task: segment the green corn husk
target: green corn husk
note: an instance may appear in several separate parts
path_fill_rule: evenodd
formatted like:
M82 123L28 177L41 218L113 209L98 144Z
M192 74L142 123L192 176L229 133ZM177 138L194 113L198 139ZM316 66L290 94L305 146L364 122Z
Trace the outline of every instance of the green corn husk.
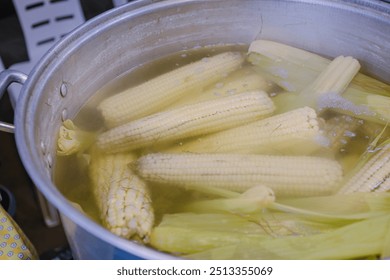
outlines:
M222 198L212 199L197 201L187 204L182 208L182 211L194 212L199 213L211 213L226 212L246 214L247 213L259 212L275 201L275 197L274 192L270 188L263 186L257 186L247 190L244 193L240 194L233 198Z
M164 215L162 222L156 227L152 231L150 244L159 250L172 253L183 254L193 253L231 244L252 241L256 243L267 236L261 228L255 224L237 216L226 214L203 214L182 213L174 214Z
M273 203L270 207L271 209L302 215L308 219L313 219L316 221L325 221L336 222L342 220L350 221L361 220L385 214L386 213L390 213L390 193L352 193L350 194L340 194L329 196L302 198L287 199L281 200L277 203Z
M380 253L380 258L383 259L390 259L390 230L388 229L384 238L384 243L382 247L382 249Z
M194 254L187 254L185 257L192 259L210 259L217 256L220 259L281 259L285 260L290 259L296 260L309 259L313 260L326 259L336 260L337 259L350 259L365 258L371 256L381 255L381 257L389 257L382 252L389 253L383 249L388 244L388 240L390 224L390 214L380 216L368 219L341 227L332 231L305 236L292 236L280 238L269 239L254 243L248 243L234 244Z
M345 195L336 195L325 197L316 197L285 199L269 204L267 208L245 215L203 213L205 214L183 213L165 215L162 222L154 228L151 239L152 246L160 250L192 258L210 258L215 255L219 258L236 259L242 258L257 259L329 259L362 258L373 255L387 256L389 251L386 246L390 241L387 233L390 220L390 193L356 193ZM305 244L312 244L308 248ZM213 199L208 202L213 203Z
M284 213L266 213L260 218L256 216L241 216L229 214L210 214L179 213L165 215L161 223L155 227L151 235L150 245L159 250L180 255L198 253L212 249L237 244L256 244L264 240L271 240L276 237L295 236L303 236L330 231L338 227L328 223L321 223L294 216Z

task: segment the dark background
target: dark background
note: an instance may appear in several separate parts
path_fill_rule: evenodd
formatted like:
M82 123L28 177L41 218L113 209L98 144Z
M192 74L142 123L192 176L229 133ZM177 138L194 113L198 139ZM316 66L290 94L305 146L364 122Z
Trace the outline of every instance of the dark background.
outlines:
M37 200L36 189L27 175L21 162L17 151L14 139L14 135L0 131L0 184L8 188L14 195L16 199L16 211L14 219L35 246L41 258L54 258L56 252L60 251L67 247L67 241L61 226L50 228L45 225ZM6 68L16 63L28 60L23 34L11 0L0 0L0 56L3 63ZM113 4L111 0L80 0L86 20L112 8ZM6 93L0 101L0 121L13 122L13 110L7 94Z

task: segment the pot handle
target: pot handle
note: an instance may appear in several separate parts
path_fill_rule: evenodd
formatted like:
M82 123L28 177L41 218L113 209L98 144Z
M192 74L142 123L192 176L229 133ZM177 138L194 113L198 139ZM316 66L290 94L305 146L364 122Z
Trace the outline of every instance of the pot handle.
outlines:
M28 77L27 75L21 72L15 70L9 69L1 72L0 73L0 99L1 99L6 91L6 90L13 82L18 83L23 85L27 79ZM0 131L8 132L9 133L13 133L14 131L14 125L9 123L0 121Z

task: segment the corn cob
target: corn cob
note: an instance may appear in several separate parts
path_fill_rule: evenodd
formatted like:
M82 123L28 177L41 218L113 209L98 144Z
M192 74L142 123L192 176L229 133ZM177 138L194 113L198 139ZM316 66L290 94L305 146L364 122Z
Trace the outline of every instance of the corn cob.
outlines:
M227 52L206 58L161 75L144 83L108 98L104 100L99 104L98 108L101 112L107 126L111 128L148 115L154 113L171 104L184 95L193 92L199 91L206 86L215 82L229 73L239 68L244 60L240 53Z
M302 49L297 48L277 42L265 40L256 40L251 43L248 50L248 54L259 54L265 57L272 59L276 64L282 60L284 60L290 64L295 65L300 65L309 69L313 70L318 73L324 69L329 64L329 60L323 57L307 51Z
M291 92L299 92L309 85L329 64L329 60L313 53L290 46L275 42L263 40L258 40L251 43L249 50L248 60L267 78L273 81L286 90ZM329 109L336 112L352 116L357 118L375 122L381 124L385 124L389 122L390 116L387 111L390 101L389 95L390 91L390 85L384 83L361 73L357 73L346 89L342 91L342 95L334 94L326 94L320 98L320 109ZM288 95L284 103L289 104ZM287 111L290 110L289 106L283 110ZM344 78L340 75L340 82ZM283 112L278 109L276 112ZM336 71L334 76L337 77ZM284 96L279 96L283 99Z
M268 92L269 89L272 88L272 83L269 82L263 77L250 68L246 67L233 72L227 77L222 80L224 81L218 81L204 89L204 91L199 93L184 97L173 104L169 109L181 107L185 105L198 103L203 101L216 99L221 97L233 95L249 91L260 90Z
M336 161L318 157L296 156L241 155L237 154L181 154L157 153L144 156L135 162L135 169L141 177L148 181L192 187L205 186L223 188L242 192L254 186L264 184L273 190L276 196L301 196L324 195L332 193L342 177L341 167Z
M132 238L139 239L147 243L149 239L154 221L154 215L150 197L149 189L143 181L128 168L128 164L137 158L131 154L118 154L110 155L99 153L95 148L91 154L91 159L89 169L89 173L92 183L94 195L100 212L103 225L112 232L117 235L126 238Z
M338 192L340 194L344 194L356 192L384 192L390 190L390 143L382 147L377 149L376 153L369 158L367 162L364 163L352 177L348 179L346 183L342 185L342 186Z
M283 67L278 72L283 74L279 75L289 80L284 82L294 83L293 87L298 89L296 91L302 90L305 85L304 81L312 80L315 77L328 66L330 60L314 53L277 42L264 40L257 40L252 42L248 51L248 60L257 66L259 66L265 71L275 73L272 69L272 67ZM359 72L354 78L350 86L346 89L345 94L353 96L352 92L368 93L387 96L390 91L390 85L384 83L376 79L367 76ZM267 64L261 63L264 58L272 61ZM299 75L294 76L294 72L299 73ZM293 75L294 79L290 79Z
M273 112L274 108L272 101L265 92L257 91L259 92L248 92L215 100L207 101L155 114L112 129L98 136L97 141L98 147L106 152L119 152L128 151L147 146L159 142L165 142L194 136L214 132L232 127L267 116Z
M320 122L314 109L307 107L302 108L253 122L243 126L234 128L209 135L186 143L180 146L176 146L164 151L171 152L219 153L233 152L236 153L262 153L281 154L285 153L292 154L308 154L317 149L322 147L321 138Z
M330 60L314 53L276 42L264 40L257 40L251 43L248 52L249 53L248 60L253 64L259 67L265 72L269 73L280 79L276 82L283 88L288 91L300 92L306 87L323 71L329 66ZM352 88L366 89L367 92L372 92L378 94L385 92L390 89L386 84L364 75L358 72L351 84ZM349 89L345 91L348 93Z
M61 156L66 156L78 153L82 153L90 147L95 139L96 133L84 131L80 129L74 124L72 120L68 119L63 122L60 128L59 132L59 136L57 142L57 154Z
M314 81L314 82L299 93L298 104L302 102L307 105L315 108L322 109L328 105L321 104L324 102L326 103L328 99L335 95L337 96L344 92L347 87L360 69L360 64L355 58L340 56L334 59L320 74Z

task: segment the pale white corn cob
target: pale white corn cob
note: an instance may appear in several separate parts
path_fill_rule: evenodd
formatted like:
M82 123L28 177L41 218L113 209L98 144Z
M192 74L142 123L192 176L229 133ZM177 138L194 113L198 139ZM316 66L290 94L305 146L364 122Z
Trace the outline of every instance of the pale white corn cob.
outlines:
M101 112L106 124L109 128L117 126L125 123L154 113L171 104L184 95L199 91L206 86L215 82L240 67L243 61L243 57L240 53L226 52L212 57L208 57L201 60L179 68L159 76L146 82L103 100L98 107Z
M106 152L114 153L132 150L160 142L165 142L218 131L243 124L270 115L274 110L274 106L272 101L265 92L259 91L255 91L203 102L155 114L129 123L112 129L99 135L97 139L97 146Z
M299 95L300 102L308 99L307 105L316 108L322 109L327 107L326 103L333 94L337 96L344 92L344 91L358 72L360 68L360 65L358 61L352 57L348 56L346 57L342 56L338 56L326 67L314 81L314 82L303 90Z
M57 155L62 156L68 156L74 154L81 153L88 149L91 146L95 139L96 133L86 131L82 130L74 124L72 120L68 119L62 123L60 128L58 137L57 142Z
M338 192L340 194L344 194L356 192L384 192L390 190L390 144L387 144L379 149L349 180L344 184Z
M356 59L349 57L339 56L332 61L314 80L310 80L310 84L306 86L296 94L279 94L277 99L285 100L285 102L280 102L279 104L278 112L284 112L305 106L309 106L319 111L328 109L335 105L334 102L338 102L341 95L360 69L360 64Z
M263 77L247 66L232 73L227 77L209 86L202 91L188 96L187 95L170 106L169 105L169 109L181 107L185 105L198 103L203 101L217 99L225 96L229 96L249 91L260 90L267 92L272 87L272 83L269 82Z
M320 128L320 122L314 109L308 107L304 107L260 120L252 122L246 125L226 130L196 139L181 145L179 145L164 151L171 152L217 153L224 153L228 152L241 153L283 154L298 154L302 155L311 153L317 149L323 147L327 142L322 140L322 136Z
M313 108L320 112L330 108L337 107L336 103L341 99L340 95L341 95L360 69L360 63L355 59L351 57L338 56L316 77L317 78L297 94L280 94L276 97L278 106L278 113L289 111L293 109L308 106Z
M251 43L248 49L248 53L255 53L260 54L273 60L276 62L279 60L284 60L292 64L298 64L318 72L326 68L330 61L328 59L302 49L297 48L287 45L273 41L265 40L256 40Z
M112 232L117 235L126 238L134 238L139 239L147 243L154 223L154 215L151 203L150 191L144 181L131 171L128 165L137 158L132 154L116 154L110 155L99 153L95 148L91 155L89 170L89 174L92 184L93 193L99 209L103 225Z
M324 158L303 156L278 156L256 155L222 154L179 154L157 153L144 156L135 162L135 168L140 176L148 181L164 183L186 187L187 186L217 187L242 192L256 185L263 184L274 190L276 196L304 196L325 195L333 193L342 176L341 166L336 161Z
M313 53L276 42L262 40L258 40L251 43L249 50L248 60L255 65L257 69L267 73L267 77L288 91L300 92L304 88L322 71L328 66L329 60ZM349 85L341 95L335 94L327 94L321 97L320 104L320 109L327 109L358 118L382 124L387 124L390 119L390 115L387 109L390 105L390 97L389 99L390 86L382 82L358 72ZM335 70L335 78L339 74Z
M337 91L339 93L343 92L360 68L360 64L355 58L340 56L331 61L323 57L305 50L296 48L291 46L272 41L264 40L256 40L251 43L248 50L249 56L253 55L259 55L273 61L271 65L278 69L277 73L271 72L276 75L282 77L282 82L279 86L284 87L284 83L290 84L292 81L295 85L286 86L285 90L298 92L303 90L307 86L304 82L317 78L317 86L323 84L317 88L323 92L333 92ZM358 74L354 82L356 84L362 81L362 74ZM294 78L289 77L294 77L295 71L302 74ZM281 66L277 65L281 62ZM290 90L291 87L295 89Z
M349 116L341 115L343 116L338 116L330 118L331 119L326 120L324 127L324 134L329 140L329 149L334 152L340 152L342 148L348 144L356 135L356 131L361 124L361 122L357 119Z
M358 72L360 68L360 64L356 59L350 56L339 56L334 59L316 79L311 86L313 90L323 93L334 92L339 93L343 92Z

